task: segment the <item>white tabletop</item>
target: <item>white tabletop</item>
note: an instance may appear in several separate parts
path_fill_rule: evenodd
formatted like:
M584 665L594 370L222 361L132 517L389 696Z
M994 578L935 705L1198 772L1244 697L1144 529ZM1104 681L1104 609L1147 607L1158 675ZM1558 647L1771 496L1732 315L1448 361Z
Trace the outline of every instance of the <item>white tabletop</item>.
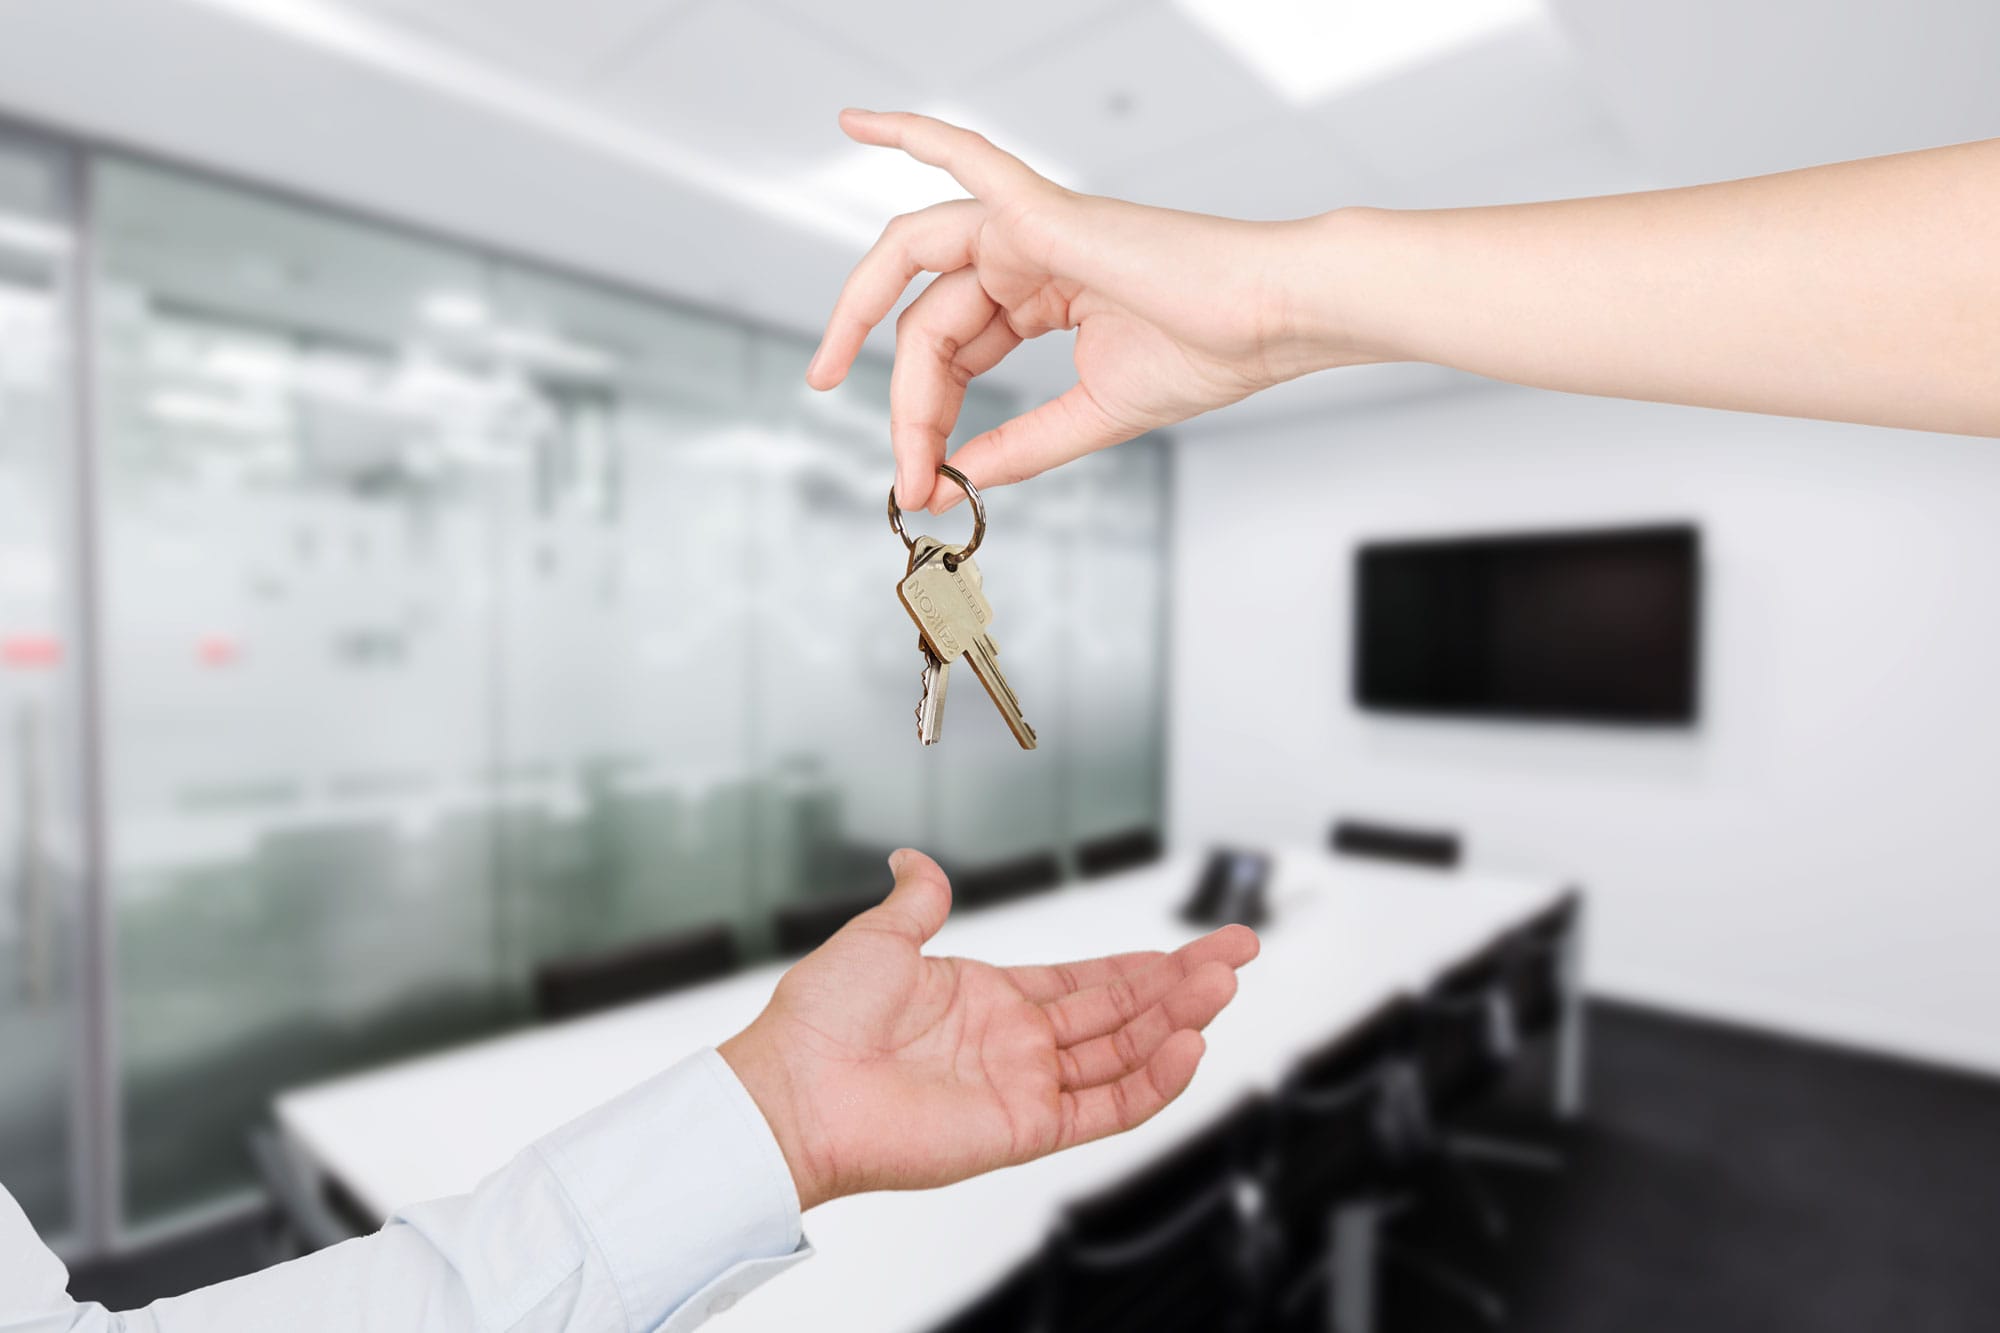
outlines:
M1244 971L1237 1001L1210 1027L1208 1053L1192 1086L1177 1103L1140 1130L1031 1164L923 1194L857 1196L824 1205L807 1216L807 1233L820 1254L707 1326L725 1333L759 1330L923 1330L938 1321L1038 1246L1059 1203L1110 1183L1254 1089L1270 1088L1302 1050L1334 1034L1396 992L1421 986L1441 969L1558 897L1558 882L1401 869L1303 852L1279 856L1262 956ZM279 1123L298 1149L381 1216L408 1202L467 1191L531 1141L702 1046L716 1044L755 1017L784 967L775 963L706 986L563 1025L514 1034L285 1094L276 1101ZM1004 964L1095 956L1132 949L1174 947L1199 932L1174 915L1197 873L1192 862L1172 862L950 921L931 949Z

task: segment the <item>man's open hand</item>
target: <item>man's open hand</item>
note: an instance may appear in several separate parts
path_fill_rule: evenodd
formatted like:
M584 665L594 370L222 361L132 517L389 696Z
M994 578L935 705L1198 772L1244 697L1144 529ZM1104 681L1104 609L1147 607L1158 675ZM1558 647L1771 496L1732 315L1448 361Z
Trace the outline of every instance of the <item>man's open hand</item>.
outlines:
M1152 1116L1188 1086L1205 1047L1200 1032L1236 993L1235 970L1256 956L1259 942L1246 927L1225 927L1170 954L1154 952L1063 964L1001 968L966 959L925 957L921 951L950 912L950 889L942 870L924 854L904 849L891 858L896 886L882 904L860 915L784 975L763 1014L720 1049L769 1121L793 1173L802 1209L850 1192L935 1187L1131 1128Z

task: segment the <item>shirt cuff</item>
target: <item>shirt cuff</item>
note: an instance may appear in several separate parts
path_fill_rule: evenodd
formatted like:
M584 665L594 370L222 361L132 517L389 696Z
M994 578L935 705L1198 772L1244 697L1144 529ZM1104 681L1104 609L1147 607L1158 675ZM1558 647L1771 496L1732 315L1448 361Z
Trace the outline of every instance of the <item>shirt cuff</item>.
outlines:
M541 1139L535 1147L563 1188L612 1275L632 1329L657 1329L682 1306L698 1318L732 1305L744 1291L807 1255L796 1191L781 1151L755 1102L717 1051L711 1047ZM691 1326L682 1318L671 1327Z

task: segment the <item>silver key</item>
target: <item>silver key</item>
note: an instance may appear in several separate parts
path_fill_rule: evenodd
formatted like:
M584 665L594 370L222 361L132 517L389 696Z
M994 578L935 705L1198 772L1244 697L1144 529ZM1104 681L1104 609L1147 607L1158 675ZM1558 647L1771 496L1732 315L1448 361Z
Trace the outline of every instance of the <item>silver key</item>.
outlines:
M922 674L922 692L916 713L920 742L926 746L936 744L941 738L942 717L949 681L951 666L936 655L920 632L918 645L924 659ZM917 539L911 550L907 573L938 554L944 545L935 538L925 536Z
M1035 732L1022 715L1020 704L997 664L998 646L987 628L992 618L992 608L983 593L983 580L975 561L959 553L959 548L943 547L926 559L916 560L898 587L899 596L931 651L945 666L965 657L1022 748L1033 749L1037 744Z

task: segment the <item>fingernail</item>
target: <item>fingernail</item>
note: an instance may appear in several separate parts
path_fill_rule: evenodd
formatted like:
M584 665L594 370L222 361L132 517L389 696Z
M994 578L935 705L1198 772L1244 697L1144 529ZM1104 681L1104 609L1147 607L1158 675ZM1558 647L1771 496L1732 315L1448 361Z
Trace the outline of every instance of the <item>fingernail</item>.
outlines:
M888 858L888 865L893 874L899 874L902 862L907 859L907 849L900 849L892 853Z

